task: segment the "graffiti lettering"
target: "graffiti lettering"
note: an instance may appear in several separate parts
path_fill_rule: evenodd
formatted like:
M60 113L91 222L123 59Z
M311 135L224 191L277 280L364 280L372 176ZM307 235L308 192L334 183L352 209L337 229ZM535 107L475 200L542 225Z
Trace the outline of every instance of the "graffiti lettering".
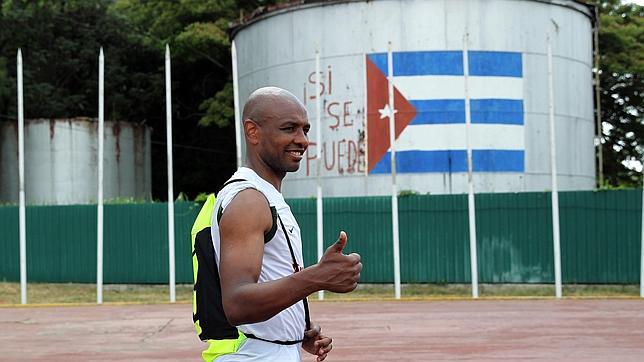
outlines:
M324 71L320 71L320 83L316 83L316 71L308 72L303 87L303 100L305 105L316 105L315 100L319 97L322 102L320 111L321 111L322 126L325 130L338 131L336 132L323 132L323 141L319 148L321 149L320 171L326 174L335 174L344 175L365 172L364 113L361 107L356 107L354 100L339 99L333 97L333 77L332 66L328 65ZM316 175L317 170L316 159L318 146L315 142L311 142L306 157L306 176ZM312 111L309 107L309 118L315 118L315 107ZM358 135L355 140L352 135Z
M349 119L348 123L347 119L351 114L349 106L352 102L350 101L345 101L343 104L343 126L345 127L349 127L353 126L353 119Z
M341 175L345 174L364 173L364 145L362 140L343 139L335 141L323 142L322 147L322 155L324 169L328 172L336 172ZM306 176L316 175L316 164L317 144L314 142L310 142L307 153L306 160Z
M333 119L332 120L333 123L329 125L329 128L333 130L337 129L342 124L343 127L353 127L354 123L354 119L353 119L350 106L352 103L352 101L346 101L342 102L342 107L340 107L340 102L334 101L336 102L329 102L326 108L326 116Z
M325 94L329 96L332 95L332 68L329 64L326 74L320 70L320 77L319 90L320 91L316 92L316 82L315 71L309 73L308 78L308 82L304 84L303 91L303 96L304 104L306 105L308 100L315 100L319 96L324 96Z
M322 80L322 72L320 72L320 76L319 93L315 94L315 92L308 97L308 99L312 100L316 99L317 96L321 96L324 95L325 89L325 84ZM309 84L310 84L314 87L316 86L315 73L316 72L311 72L313 73L310 73L308 78ZM306 88L305 86L305 94L306 92L307 86ZM305 98L303 99L306 99L306 95Z
M339 127L341 114L338 112L340 111L335 109L339 107L340 103L338 102L331 102L327 104L326 111L328 115L328 116L335 119L335 123L328 125L330 129L334 130Z

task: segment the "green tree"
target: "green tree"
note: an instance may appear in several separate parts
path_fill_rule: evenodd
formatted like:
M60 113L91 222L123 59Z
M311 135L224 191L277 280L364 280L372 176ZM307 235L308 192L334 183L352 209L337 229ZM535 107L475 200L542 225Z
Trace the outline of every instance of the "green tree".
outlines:
M245 0L238 1L230 0L209 1L197 0L186 0L178 2L154 2L139 0L117 0L111 8L112 12L125 17L138 32L147 35L146 43L161 49L167 44L171 45L173 56L173 72L181 76L182 83L191 89L185 89L191 96L184 105L190 104L191 116L198 109L199 124L203 126L215 125L220 128L225 128L233 122L234 118L232 80L231 76L229 27L234 20L260 7L273 4L280 1L270 0L259 1Z
M641 175L631 166L644 158L644 125L642 117L644 113L644 23L643 19L644 7L633 4L623 4L618 0L603 0L598 2L600 11L600 32L599 36L600 66L601 117L603 129L603 162L605 182L612 186L641 186Z
M173 99L175 158L174 180L177 190L183 191L191 198L203 191L216 191L236 168L233 100L230 53L229 26L238 16L275 1L192 0L172 1L116 0L110 8L110 13L125 20L132 31L142 35L144 44L156 49L161 54L166 44L170 45L172 56ZM165 133L156 133L154 140L156 149L162 148L163 152L153 152L153 164L165 164ZM153 194L162 197L165 187L166 169L155 169Z
M23 48L25 118L61 118L82 116L97 117L98 50L102 46L106 53L105 100L106 119L144 122L155 108L153 100L163 96L163 75L152 72L162 65L162 60L153 65L148 63L153 56L152 49L139 46L141 41L128 31L123 20L106 14L110 1L20 1L4 0L0 12L0 25L3 30L0 35L0 113L9 119L16 119L16 103L15 99L16 75L15 60L17 48Z

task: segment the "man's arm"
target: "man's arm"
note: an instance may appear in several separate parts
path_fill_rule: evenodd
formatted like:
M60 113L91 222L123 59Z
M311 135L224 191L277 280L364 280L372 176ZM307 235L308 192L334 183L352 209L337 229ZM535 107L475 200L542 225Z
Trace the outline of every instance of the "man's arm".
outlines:
M326 251L320 262L299 272L277 280L264 283L257 283L261 269L264 244L264 234L272 227L272 218L268 204L263 194L253 189L247 189L239 193L227 207L219 223L220 233L220 272L223 306L228 321L233 325L255 323L267 320L316 291L325 289L337 292L349 292L357 286L362 267L359 254L343 255L342 250L346 242L346 235L342 231L340 239Z

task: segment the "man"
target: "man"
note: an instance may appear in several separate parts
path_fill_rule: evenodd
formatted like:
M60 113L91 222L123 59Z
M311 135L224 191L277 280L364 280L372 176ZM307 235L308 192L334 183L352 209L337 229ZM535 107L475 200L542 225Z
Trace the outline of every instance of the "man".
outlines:
M331 338L321 334L320 326L310 325L306 297L317 291L350 292L356 288L362 267L359 254L344 255L342 251L347 241L347 235L341 231L337 242L328 248L318 264L303 269L301 236L298 224L280 192L282 181L287 172L297 171L309 143L307 136L310 126L304 106L293 94L280 88L266 87L257 90L250 95L243 112L243 122L247 151L246 166L239 169L218 193L211 228L215 257L219 270L223 308L228 322L239 329L247 337L236 352L219 357L216 361L277 361L281 362L300 361L300 346L306 351L317 356L317 361L323 361L332 348Z

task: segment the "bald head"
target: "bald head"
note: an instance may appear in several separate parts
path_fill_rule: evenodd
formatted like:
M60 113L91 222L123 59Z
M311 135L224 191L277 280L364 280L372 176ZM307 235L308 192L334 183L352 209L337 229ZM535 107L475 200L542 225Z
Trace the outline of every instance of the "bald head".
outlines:
M268 118L272 118L282 105L294 105L301 109L304 113L306 111L303 105L295 95L288 91L277 87L264 87L258 89L251 93L243 109L243 120L250 119L261 124Z
M310 128L305 107L293 94L283 89L275 87L266 87L255 90L249 97L244 107L243 114L243 125L247 149L246 156L248 166L268 180L272 179L274 184L278 188L286 172L296 171L309 144L307 135Z

